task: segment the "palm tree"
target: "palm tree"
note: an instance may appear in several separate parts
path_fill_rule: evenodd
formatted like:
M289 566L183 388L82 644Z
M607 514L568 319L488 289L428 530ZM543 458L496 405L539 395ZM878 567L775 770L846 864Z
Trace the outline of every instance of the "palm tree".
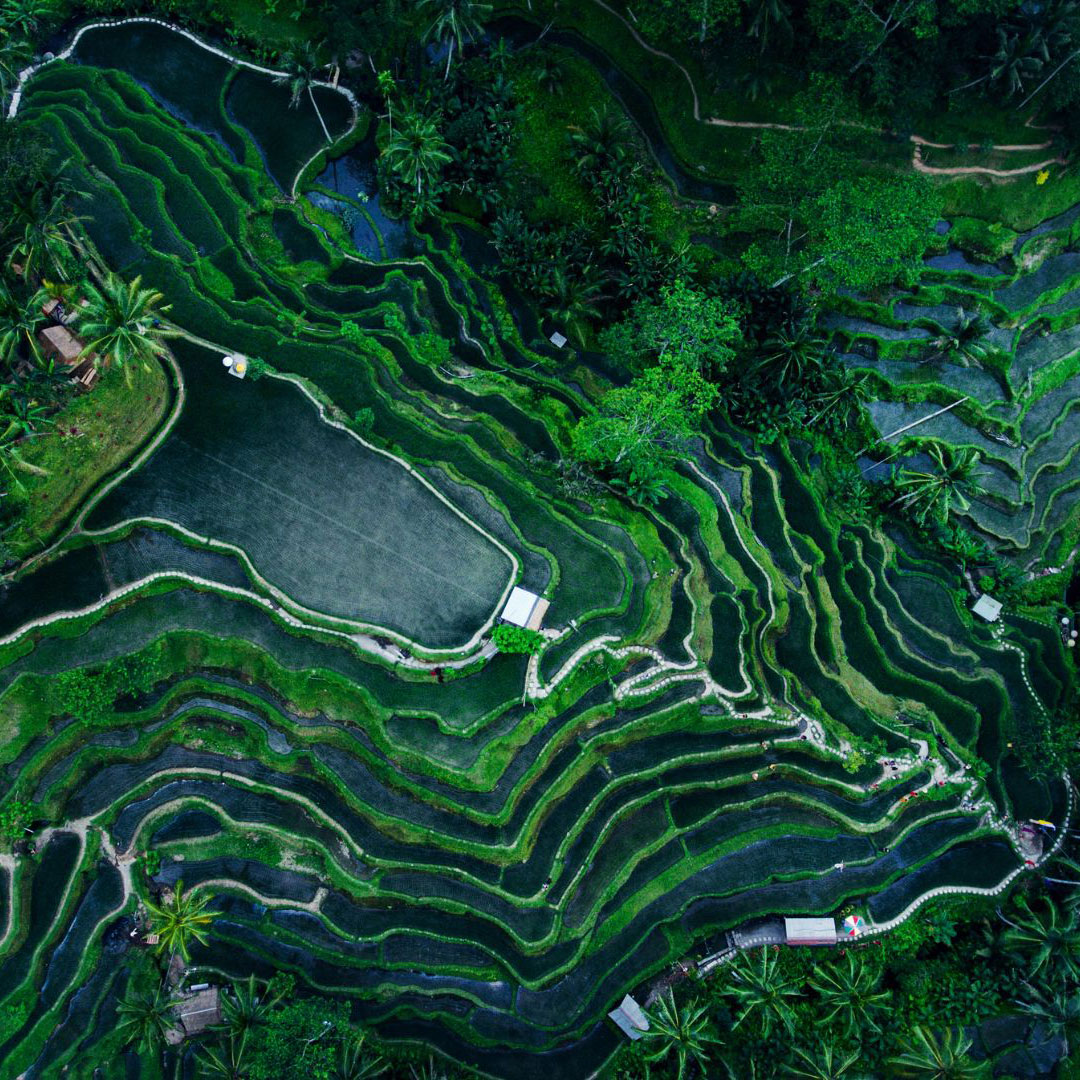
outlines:
M200 1075L219 1078L223 1080L240 1080L247 1076L245 1060L247 1032L237 1036L230 1036L222 1041L216 1046L204 1045L198 1060Z
M856 1080L856 1076L849 1071L860 1059L859 1050L853 1051L847 1056L837 1052L833 1046L826 1043L819 1053L815 1055L800 1047L795 1048L797 1062L785 1065L785 1070L789 1075L810 1080Z
M790 1034L794 1032L793 1014L789 999L802 996L793 979L780 973L776 960L766 949L762 949L760 967L754 963L749 954L743 954L732 967L733 983L722 990L724 994L735 999L740 1012L733 1027L738 1027L751 1016L757 1016L761 1022L761 1034L768 1039L775 1025L781 1026Z
M579 274L571 274L564 267L556 266L551 272L549 282L545 289L545 314L557 324L567 329L580 343L584 343L584 329L588 321L599 317L598 303L602 298L602 282L598 272L590 265L586 265Z
M3 230L4 246L8 248L7 261L9 266L17 263L21 264L24 278L29 281L49 267L62 279L64 275L64 261L70 242L70 227L82 219L68 209L68 201L74 194L62 177L63 163L54 169L54 179L18 194L14 200L8 220Z
M787 320L779 329L772 332L763 343L763 354L753 367L757 371L766 373L778 384L782 386L801 384L810 374L821 368L826 342L816 331L810 319Z
M390 135L393 136L393 117L392 112L393 98L396 91L396 85L390 70L380 70L376 75L377 88L387 104Z
M410 112L399 118L399 127L391 136L383 153L390 168L404 179L410 187L415 186L415 193L418 198L423 194L425 186L431 187L442 169L452 158L449 147L438 128L435 118L416 112Z
M990 326L989 321L976 310L967 311L962 307L958 307L953 325L947 330L932 340L931 345L937 351L933 356L966 362L981 363L987 355L987 348L982 342L989 332Z
M1049 991L1040 991L1032 988L1032 1000L1017 1003L1023 1011L1032 1017L1033 1022L1040 1025L1045 1032L1047 1038L1061 1038L1063 1046L1061 1056L1062 1060L1069 1058L1069 1039L1080 1033L1080 992L1074 989L1070 992L1060 985Z
M323 67L318 60L316 47L310 41L288 53L284 61L284 70L273 79L276 84L286 86L290 93L290 108L295 108L306 91L324 134L327 144L333 141L314 96L314 87L321 81L318 77Z
M642 1037L647 1046L658 1044L644 1054L646 1061L652 1063L663 1061L674 1055L678 1064L677 1080L683 1080L691 1060L707 1075L707 1046L720 1041L710 1032L706 1004L681 1009L675 1002L671 989L659 997L657 1010L647 1013L650 1025Z
M448 78L455 45L460 53L467 40L481 34L483 22L491 11L491 5L477 0L419 0L418 9L434 12L434 18L423 36L423 41L436 41L449 45L444 81Z
M986 545L966 529L958 525L954 525L944 539L948 550L958 561L962 569L966 570L989 559L989 551Z
M989 1062L974 1063L967 1055L973 1041L959 1029L948 1028L936 1035L919 1026L913 1029L908 1043L901 1054L891 1059L890 1063L899 1076L917 1078L921 1080L973 1080L989 1075Z
M53 423L48 414L48 408L24 393L13 392L11 386L5 386L0 389L0 424L7 423L5 434L16 433L16 438L24 438L37 432L39 427Z
M17 469L30 474L42 477L50 475L47 469L30 463L23 460L20 453L19 442L21 438L17 424L9 423L5 429L0 417L0 463L17 489L21 491L25 490L25 486L13 470Z
M174 1026L173 1015L174 1004L162 986L158 985L153 991L135 991L129 987L127 994L117 1005L116 1009L120 1017L119 1028L128 1034L130 1040L136 1040L139 1051L154 1051L163 1044L166 1033Z
M12 368L23 343L27 346L31 356L40 359L36 336L37 329L44 320L36 301L21 302L5 280L0 279L0 362Z
M0 25L7 34L18 33L29 38L34 36L45 20L56 13L54 6L49 0L5 0L0 9Z
M755 13L747 32L749 36L760 39L761 53L765 53L771 31L775 28L785 39L790 39L792 32L789 7L785 0L758 0Z
M336 1074L336 1080L369 1080L384 1073L387 1068L387 1063L380 1055L371 1053L365 1045L365 1033L360 1034L344 1041L341 1048L340 1062Z
M1036 915L1024 900L1015 922L1008 922L1010 928L1003 938L1008 947L1030 955L1031 959L1029 977L1034 977L1045 968L1050 972L1075 980L1080 979L1080 912L1073 908L1064 914L1048 899L1041 913Z
M246 983L233 984L230 990L222 994L220 999L223 1022L222 1028L233 1038L248 1034L254 1028L264 1023L271 1008L280 1000L279 996L266 1000L256 990L255 978L252 973Z
M151 915L153 931L159 935L158 952L170 953L177 952L185 962L189 959L189 947L192 941L198 941L201 945L206 943L210 924L219 912L206 909L211 899L207 896L197 896L191 893L184 894L182 881L178 881L171 901L160 906L147 902L146 906Z
M27 40L6 34L0 42L0 108L0 113L6 113L8 97L18 81L19 74L28 64L33 54Z
M535 71L537 81L542 89L553 95L561 94L563 88L565 73L564 68L558 57L552 52L546 51L541 53L537 60Z
M109 273L101 289L88 281L85 287L85 305L78 310L80 332L86 342L86 352L96 352L102 356L106 364L112 362L124 369L130 382L130 365L137 362L148 368L169 332L159 325L159 317L170 310L169 305L161 306L164 296L155 290L141 288L141 276L126 284L117 275Z
M880 1030L874 1016L884 1010L892 997L887 991L878 990L879 976L861 956L858 960L852 951L846 951L846 962L820 966L807 983L820 995L825 1012L821 1020L827 1022L839 1017L841 1031L847 1036L853 1037L866 1028Z
M624 116L608 107L593 107L590 117L584 126L571 128L569 135L571 156L579 173L584 176L589 176L622 160L626 155L627 126Z
M929 471L919 471L906 468L900 471L897 481L901 493L894 501L894 505L910 512L921 526L932 520L944 524L953 509L966 510L980 489L977 472L981 459L977 451L968 447L955 449L936 443L928 451L933 465Z
M1026 29L999 27L997 31L998 47L994 54L985 58L988 68L984 77L991 85L1004 84L1006 96L1011 97L1024 91L1025 80L1038 76L1049 58L1045 43L1033 28Z
M817 410L808 422L809 426L814 426L838 408L844 409L839 419L843 419L851 407L869 399L871 394L866 373L858 373L842 366L829 368L824 374L824 386L811 396L811 403Z

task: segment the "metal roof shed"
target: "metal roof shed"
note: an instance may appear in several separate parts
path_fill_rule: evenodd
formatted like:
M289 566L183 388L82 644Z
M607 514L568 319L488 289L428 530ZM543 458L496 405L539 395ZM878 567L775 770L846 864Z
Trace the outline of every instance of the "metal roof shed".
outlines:
M1000 615L1003 606L1001 602L987 594L981 594L972 609L973 613L979 616L987 622L996 622Z
M786 938L786 943L790 946L818 946L835 945L837 941L837 933L834 918L820 918L790 917L784 919Z
M626 995L620 1005L608 1014L609 1018L633 1041L640 1039L645 1031L649 1030L650 1026L649 1021L641 1008L632 996Z
M515 585L503 610L501 618L505 621L521 627L528 627L534 612L540 602L540 597L536 594Z

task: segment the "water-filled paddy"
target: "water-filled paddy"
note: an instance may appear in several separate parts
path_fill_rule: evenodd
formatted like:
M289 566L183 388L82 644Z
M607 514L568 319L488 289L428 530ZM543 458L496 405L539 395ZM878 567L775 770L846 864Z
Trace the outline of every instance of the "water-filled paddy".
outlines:
M314 405L295 386L275 379L230 379L218 353L179 341L174 349L182 365L188 397L176 428L151 462L123 483L95 513L91 525L99 530L130 519L168 520L199 536L215 538L245 550L257 572L297 603L323 613L386 627L435 648L465 642L493 612L510 580L511 559L400 463L321 421Z
M159 450L101 501L86 521L101 543L77 547L0 593L0 636L162 570L211 583L142 592L84 618L23 635L2 656L0 708L48 685L47 676L139 653L154 672L149 684L93 720L60 716L5 748L3 777L60 819L93 816L119 851L152 846L163 856L157 884L210 882L223 916L195 960L239 976L284 967L323 987L337 987L382 1034L428 1041L500 1075L584 1076L615 1044L600 1018L616 999L716 932L765 915L833 912L850 901L883 920L937 885L993 886L1021 860L952 789L940 800L899 801L932 775L928 763L874 789L876 764L846 770L834 734L883 738L891 755L913 746L896 719L914 713L960 753L982 753L997 804L1054 814L1061 794L1031 782L1004 744L1041 706L1027 690L1018 656L968 620L944 568L902 555L870 527L839 530L805 470L806 451L759 450L718 423L703 436L657 506L646 510L602 493L568 498L554 469L589 382L611 365L530 351L542 323L519 296L497 320L492 252L476 229L418 229L388 216L378 190L371 136L325 166L311 201L325 209L349 205L352 242L314 231L281 195L323 140L313 109L290 109L283 90L158 28L87 33L72 65L47 68L27 97L28 114L102 173L83 170L101 214L86 227L105 258L135 267L169 296L178 326L308 380L346 416L370 407L374 450L327 423L296 386L276 378L230 379L216 351L174 340L187 400ZM15 882L28 930L0 963L70 1017L115 1015L102 964L78 987L72 957L97 939L93 913L114 900L114 876L87 858L88 889L58 914L58 895L74 874L77 844L62 833L45 849L37 873ZM387 628L432 649L462 645L492 617L515 571L511 551L527 586L552 596L546 625L563 634L536 666L542 694L529 698L524 657L498 655L462 673L429 667L407 674L361 653L359 643L290 624L249 596L275 590L311 611ZM635 115L657 158L688 197L726 196L676 162L641 91L597 54L608 82ZM1050 705L1070 678L1052 628L1009 624L1008 643L1030 656L1037 691ZM413 340L428 331L446 338L463 375L424 362ZM969 438L1019 467L1021 456L955 417L934 430ZM999 376L959 367L945 382L990 400ZM342 96L317 92L334 135L351 119ZM45 1062L73 1039L70 1022L27 1057ZM922 407L890 403L873 411L886 430ZM275 193L256 247L247 232L256 201ZM923 345L931 331L921 327L878 336ZM341 339L343 317L367 334L360 347ZM935 273L983 273L947 256ZM831 746L815 746L809 720L825 726ZM902 360L867 364L892 381ZM151 519L127 536L114 535L120 523ZM210 539L234 546L240 554L205 550ZM633 676L660 684L633 694ZM45 939L66 945L36 957ZM193 534L183 543L162 522Z

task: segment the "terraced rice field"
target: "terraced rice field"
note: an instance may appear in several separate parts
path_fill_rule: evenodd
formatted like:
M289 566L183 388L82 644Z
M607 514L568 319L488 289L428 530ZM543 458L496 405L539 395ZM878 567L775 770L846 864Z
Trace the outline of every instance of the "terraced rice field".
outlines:
M980 479L983 492L966 513L966 523L995 550L1026 569L1067 565L1080 537L1080 380L1080 256L1075 251L1075 209L1015 238L1012 254L994 265L954 248L928 258L922 280L912 289L871 300L851 301L848 313L831 317L832 332L850 367L871 373L878 399L869 406L872 419L886 442L876 449L881 459L902 438L929 438L977 449L984 461ZM982 312L992 323L982 343L989 355L982 362L942 356L932 341L955 325L957 309Z
M617 1045L604 1011L678 957L717 948L725 931L764 914L831 913L847 903L882 925L939 885L992 889L1022 864L1004 817L1062 817L1065 787L1030 781L1009 747L1015 735L1060 700L1072 675L1055 628L1015 615L995 631L973 622L951 571L866 528L839 528L818 503L804 451L757 453L731 431L713 429L670 479L668 497L651 513L599 494L586 503L563 497L551 462L585 405L579 388L603 374L553 360L526 313L508 310L465 229L420 234L369 211L367 257L282 196L321 140L310 117L289 112L267 78L237 70L163 28L89 31L71 60L47 65L30 83L23 108L71 160L96 258L167 293L175 324L201 342L267 361L277 377L235 382L203 343L179 339L175 416L153 457L97 494L60 548L0 594L0 766L3 788L35 802L49 823L37 858L0 862L0 1078L72 1075L114 1027L125 935L116 928L146 886L131 858L151 848L163 856L157 881L208 890L222 915L193 959L209 978L284 970L353 1002L357 1016L391 1039L422 1040L495 1076L583 1077ZM1072 468L1076 450L1050 434L997 456L1031 515L1017 550L1045 550L1069 492L1045 493L1040 477ZM546 648L537 661L492 653L481 642L511 580L551 598ZM1031 401L1001 388L1001 426L1012 433L1038 408L1067 419L1067 395L1038 381L1038 348L1020 328L1016 358L1037 373ZM422 363L409 342L428 328L454 339L457 371ZM843 766L854 741L881 738L898 768ZM991 415L999 398L965 369L966 424ZM1005 313L1006 276L962 279ZM344 429L363 408L374 414L367 445ZM349 166L360 175L372 145L360 139ZM343 316L366 332L359 345L340 335ZM984 783L963 767L977 755L991 766Z

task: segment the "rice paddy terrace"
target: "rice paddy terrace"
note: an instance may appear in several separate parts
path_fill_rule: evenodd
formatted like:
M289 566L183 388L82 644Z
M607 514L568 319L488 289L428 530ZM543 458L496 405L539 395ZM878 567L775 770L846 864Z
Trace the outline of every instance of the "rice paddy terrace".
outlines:
M91 498L58 548L0 591L0 773L4 789L34 802L47 824L36 858L0 862L0 1077L74 1075L112 1031L123 984L124 917L144 887L134 854L160 852L157 881L208 890L222 914L193 960L211 977L289 970L311 986L345 997L386 1038L425 1041L496 1076L583 1077L617 1045L604 1011L677 957L720 947L725 931L765 915L857 910L880 928L937 887L994 890L1024 865L1010 821L1066 815L1066 786L1031 780L1011 744L1064 695L1072 676L1056 625L1007 611L998 627L973 623L953 571L869 527L840 527L820 505L802 449L758 451L731 430L713 429L680 465L655 512L598 494L586 502L562 496L553 460L604 374L601 357L556 362L527 310L508 307L482 238L463 223L419 233L382 215L371 179L369 115L330 87L315 92L329 128L356 145L335 165L315 160L323 138L311 108L288 109L288 91L161 26L141 23L84 32L71 56L44 66L27 85L20 107L68 158L96 260L164 291L176 326L173 411L154 443ZM1078 256L1054 253L1034 271L975 266L956 254L929 265L920 291L880 306L854 302L835 330L881 382L874 416L888 433L925 404L965 397L937 433L982 447L998 479L972 513L978 527L1026 560L1051 557L1080 489L1073 395L1053 360L1071 349ZM940 308L971 292L999 316L1002 372L910 364ZM546 647L536 660L493 652L487 634L514 582L550 598ZM844 768L844 753L875 737L900 766ZM233 350L267 362L269 375L234 381L219 362ZM450 362L426 363L416 343L432 332L456 342ZM1072 227L1064 220L1017 242L1019 255ZM304 167L322 181L308 198L287 199ZM373 419L363 440L350 419L365 408ZM352 244L329 217L346 205Z
M982 459L981 494L962 514L966 524L993 549L1027 570L1068 565L1076 550L1080 512L1080 388L1076 380L1080 327L1080 256L1073 250L1080 207L1076 207L1019 235L998 224L994 230L995 251L967 252L948 244L950 223L940 223L943 252L927 259L923 278L910 290L899 290L877 302L851 300L846 313L831 318L834 334L850 367L869 372L880 396L870 407L871 417L888 444L906 437L931 438L976 450ZM955 324L958 310L983 312L991 321L982 362L944 355L931 344Z

